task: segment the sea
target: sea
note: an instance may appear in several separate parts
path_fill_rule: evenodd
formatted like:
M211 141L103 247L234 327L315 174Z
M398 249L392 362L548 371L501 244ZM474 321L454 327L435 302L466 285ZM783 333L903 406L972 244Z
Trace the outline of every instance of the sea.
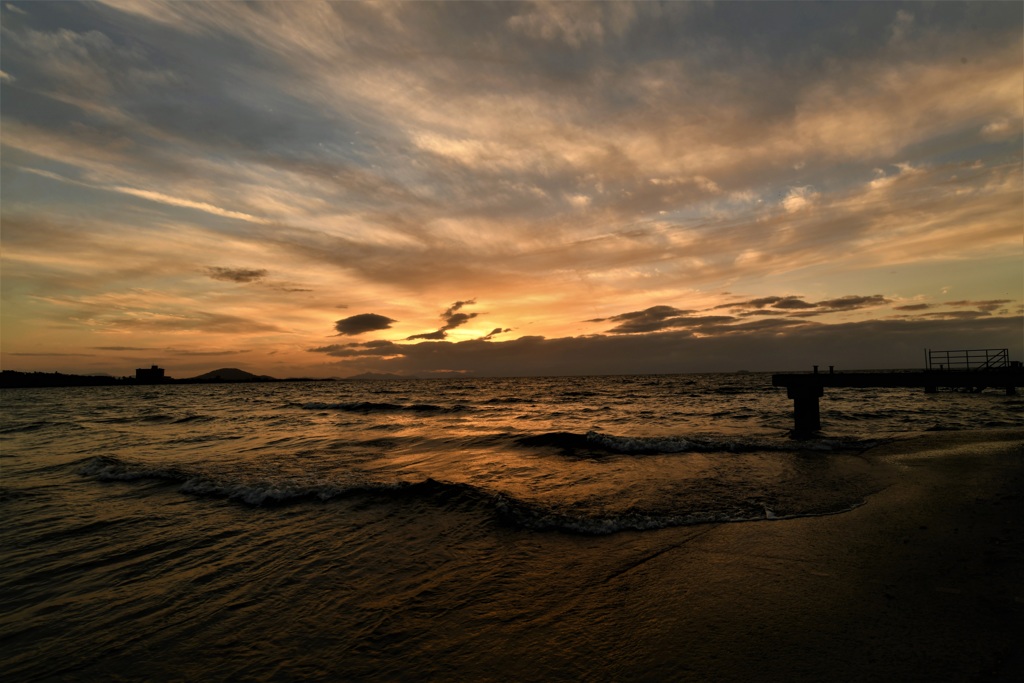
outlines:
M636 564L676 546L680 537L723 524L781 524L800 517L841 514L865 504L887 481L867 454L872 447L924 431L1024 428L1024 398L993 390L975 393L905 389L829 389L821 400L822 432L808 438L792 438L792 403L765 373L640 376L359 380L20 389L0 390L0 669L7 681L112 680L204 681L261 680L624 680L630 671L668 671L683 652L654 652L634 633L644 614L625 611L621 577ZM653 656L668 668L650 668Z

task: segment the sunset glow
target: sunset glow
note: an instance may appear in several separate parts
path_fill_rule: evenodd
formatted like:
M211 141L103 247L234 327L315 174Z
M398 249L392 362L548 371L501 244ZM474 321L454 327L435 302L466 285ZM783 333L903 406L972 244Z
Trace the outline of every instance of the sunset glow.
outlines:
M122 374L156 363L178 378L228 366L276 376L344 377L361 373L518 375L800 369L815 363L857 367L908 367L919 363L923 348L1007 347L1018 361L1024 351L1023 6L1019 3L540 3L386 2L146 3L2 3L2 369Z

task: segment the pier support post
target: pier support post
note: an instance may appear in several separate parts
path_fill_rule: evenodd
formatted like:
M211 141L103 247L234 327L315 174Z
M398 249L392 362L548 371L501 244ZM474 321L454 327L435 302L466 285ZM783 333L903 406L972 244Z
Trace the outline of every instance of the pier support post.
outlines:
M819 398L823 395L823 386L816 384L807 384L787 387L787 396L794 401L794 433L811 433L820 430L821 425L820 420Z

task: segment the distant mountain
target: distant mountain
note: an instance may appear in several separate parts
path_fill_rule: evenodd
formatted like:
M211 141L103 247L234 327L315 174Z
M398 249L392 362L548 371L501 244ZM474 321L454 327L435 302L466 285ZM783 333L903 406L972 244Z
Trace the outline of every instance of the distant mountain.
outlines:
M184 380L186 382L246 382L277 381L273 377L265 375L256 375L237 368L221 368L201 375Z
M368 379L378 380L397 379L403 379L416 378L412 376L387 373L379 373L368 372L343 378L346 379L353 379L357 380Z

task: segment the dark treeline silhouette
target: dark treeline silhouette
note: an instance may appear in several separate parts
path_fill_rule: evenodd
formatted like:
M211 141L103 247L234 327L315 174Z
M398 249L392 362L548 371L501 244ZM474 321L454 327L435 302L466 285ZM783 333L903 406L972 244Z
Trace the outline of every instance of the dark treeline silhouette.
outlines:
M26 372L7 370L0 372L0 388L68 387L81 386L143 385L148 386L178 384L241 383L268 382L325 381L321 379L309 378L292 378L280 379L265 375L256 375L234 368L222 368L195 377L179 379L162 376L159 382L147 377L141 379L129 376L122 377L63 374L59 372Z
M35 387L99 386L113 385L136 384L135 379L131 377L91 376L66 374L55 372L51 373L39 372L25 372L5 370L0 373L0 387L6 388Z

